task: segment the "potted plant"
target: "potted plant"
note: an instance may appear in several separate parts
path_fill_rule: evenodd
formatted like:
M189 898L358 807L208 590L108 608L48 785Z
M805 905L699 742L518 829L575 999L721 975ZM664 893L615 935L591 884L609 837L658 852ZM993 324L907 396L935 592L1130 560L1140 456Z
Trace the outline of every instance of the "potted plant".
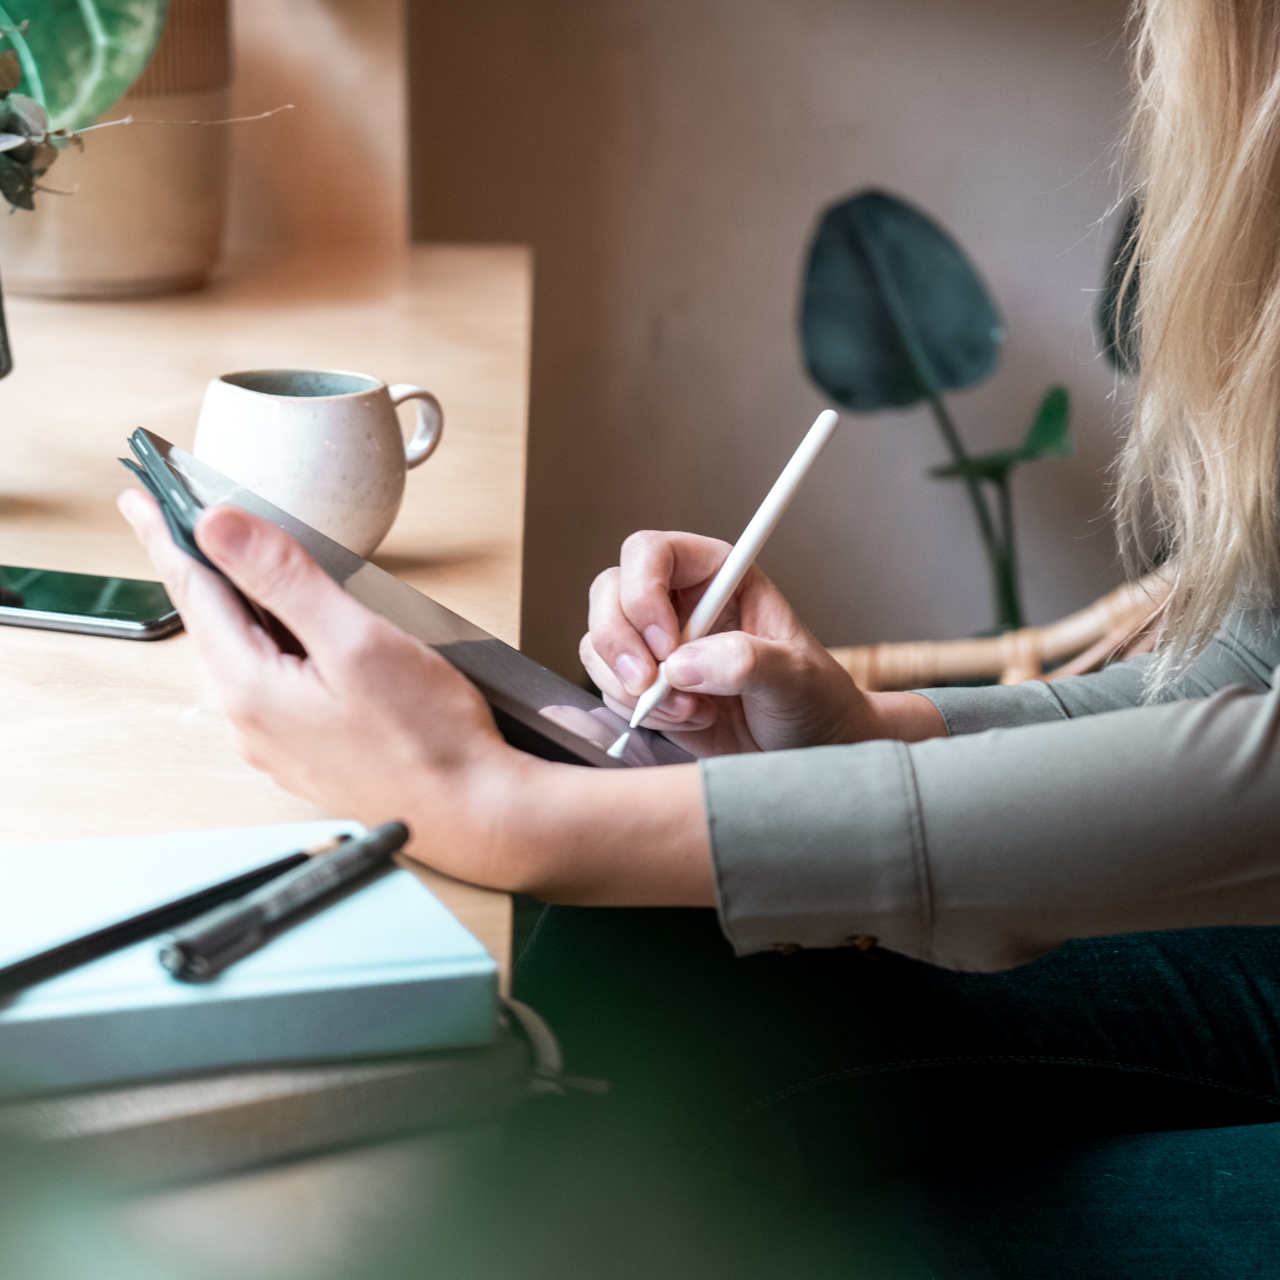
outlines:
M225 129L168 126L220 121L227 115L230 75L227 0L0 0L0 23L4 23L21 78L10 94L21 98L63 154L53 187L37 178L26 188L14 180L2 193L27 213L0 220L0 258L10 292L69 297L137 296L197 286L206 280L220 253L228 176L229 143ZM95 129L91 144L66 152L67 143ZM105 127L134 120L135 127Z
M815 382L834 400L857 413L928 404L952 459L929 470L932 477L964 484L991 572L996 632L1024 627L1010 482L1011 470L1024 463L1072 454L1069 395L1065 387L1051 386L1041 401L1020 444L979 455L969 453L942 395L985 379L995 367L1004 332L1000 317L981 279L955 241L930 218L901 199L870 189L833 205L823 212L809 253L801 315L801 335L807 367Z

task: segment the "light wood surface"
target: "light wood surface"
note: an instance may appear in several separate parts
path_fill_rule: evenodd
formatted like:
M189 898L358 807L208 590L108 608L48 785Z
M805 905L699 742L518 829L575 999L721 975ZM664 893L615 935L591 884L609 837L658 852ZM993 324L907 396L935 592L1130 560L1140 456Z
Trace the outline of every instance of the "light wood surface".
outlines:
M519 247L418 246L368 259L331 253L292 261L188 295L122 304L7 300L16 369L0 386L0 563L142 577L155 575L113 502L129 478L116 460L139 424L189 448L205 384L220 372L270 366L336 367L427 386L439 396L446 413L445 439L431 460L408 477L403 509L375 562L512 644L518 644L531 263ZM0 845L55 839L288 821L323 816L238 760L210 683L186 635L148 643L0 627ZM510 935L510 899L425 872L422 876L506 968Z

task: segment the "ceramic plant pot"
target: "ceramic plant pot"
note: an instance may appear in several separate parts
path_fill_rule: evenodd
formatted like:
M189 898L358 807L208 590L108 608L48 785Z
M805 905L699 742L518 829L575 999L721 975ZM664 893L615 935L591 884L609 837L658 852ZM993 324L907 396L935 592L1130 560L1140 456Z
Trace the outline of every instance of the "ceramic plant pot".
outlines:
M100 130L86 135L84 152L68 146L41 184L70 195L38 194L36 210L0 214L0 257L6 290L14 294L76 298L114 298L150 295L200 287L208 278L220 255L228 186L230 129L140 124ZM231 70L228 0L170 0L168 20L155 54L134 86L102 119L134 118L167 121L220 120L228 117Z

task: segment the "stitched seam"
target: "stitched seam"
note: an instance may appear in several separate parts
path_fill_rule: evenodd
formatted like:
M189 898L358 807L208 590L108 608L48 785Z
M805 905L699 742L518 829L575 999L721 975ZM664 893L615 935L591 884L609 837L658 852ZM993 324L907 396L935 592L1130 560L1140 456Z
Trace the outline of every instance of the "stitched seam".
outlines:
M519 954L512 959L511 965L513 972L530 952L543 928L547 915L546 906L539 915L533 927L520 950Z
M906 794L907 826L915 866L921 937L920 955L932 960L935 922L933 892L918 782L913 759L907 746L902 743L899 753L900 764L903 776L903 787Z
M1060 717L1065 720L1069 720L1073 718L1065 704L1053 688L1051 684L1043 680L1033 680L1026 683L1035 686L1035 692L1040 693L1049 701Z
M704 811L711 858L716 899L716 908L722 931L736 947L733 931L729 895L717 846L717 826L715 806L712 799L712 784L711 771L707 761L699 761L699 770L703 791Z
M850 1068L828 1073L786 1087L750 1105L715 1131L703 1146L689 1158L689 1164L694 1163L730 1132L777 1102L829 1083L866 1076L889 1074L898 1071L939 1066L1021 1064L1085 1066L1150 1075L1206 1086L1275 1105L1280 1105L1280 1096L1164 1068L1086 1058L1022 1055L994 1055L987 1056L931 1058Z

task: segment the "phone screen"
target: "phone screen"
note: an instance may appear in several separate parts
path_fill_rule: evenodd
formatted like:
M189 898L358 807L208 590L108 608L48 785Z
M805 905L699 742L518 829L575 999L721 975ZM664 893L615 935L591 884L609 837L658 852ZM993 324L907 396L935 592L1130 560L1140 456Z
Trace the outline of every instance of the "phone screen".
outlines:
M33 626L144 638L175 631L181 623L165 590L160 582L0 565L0 621Z

